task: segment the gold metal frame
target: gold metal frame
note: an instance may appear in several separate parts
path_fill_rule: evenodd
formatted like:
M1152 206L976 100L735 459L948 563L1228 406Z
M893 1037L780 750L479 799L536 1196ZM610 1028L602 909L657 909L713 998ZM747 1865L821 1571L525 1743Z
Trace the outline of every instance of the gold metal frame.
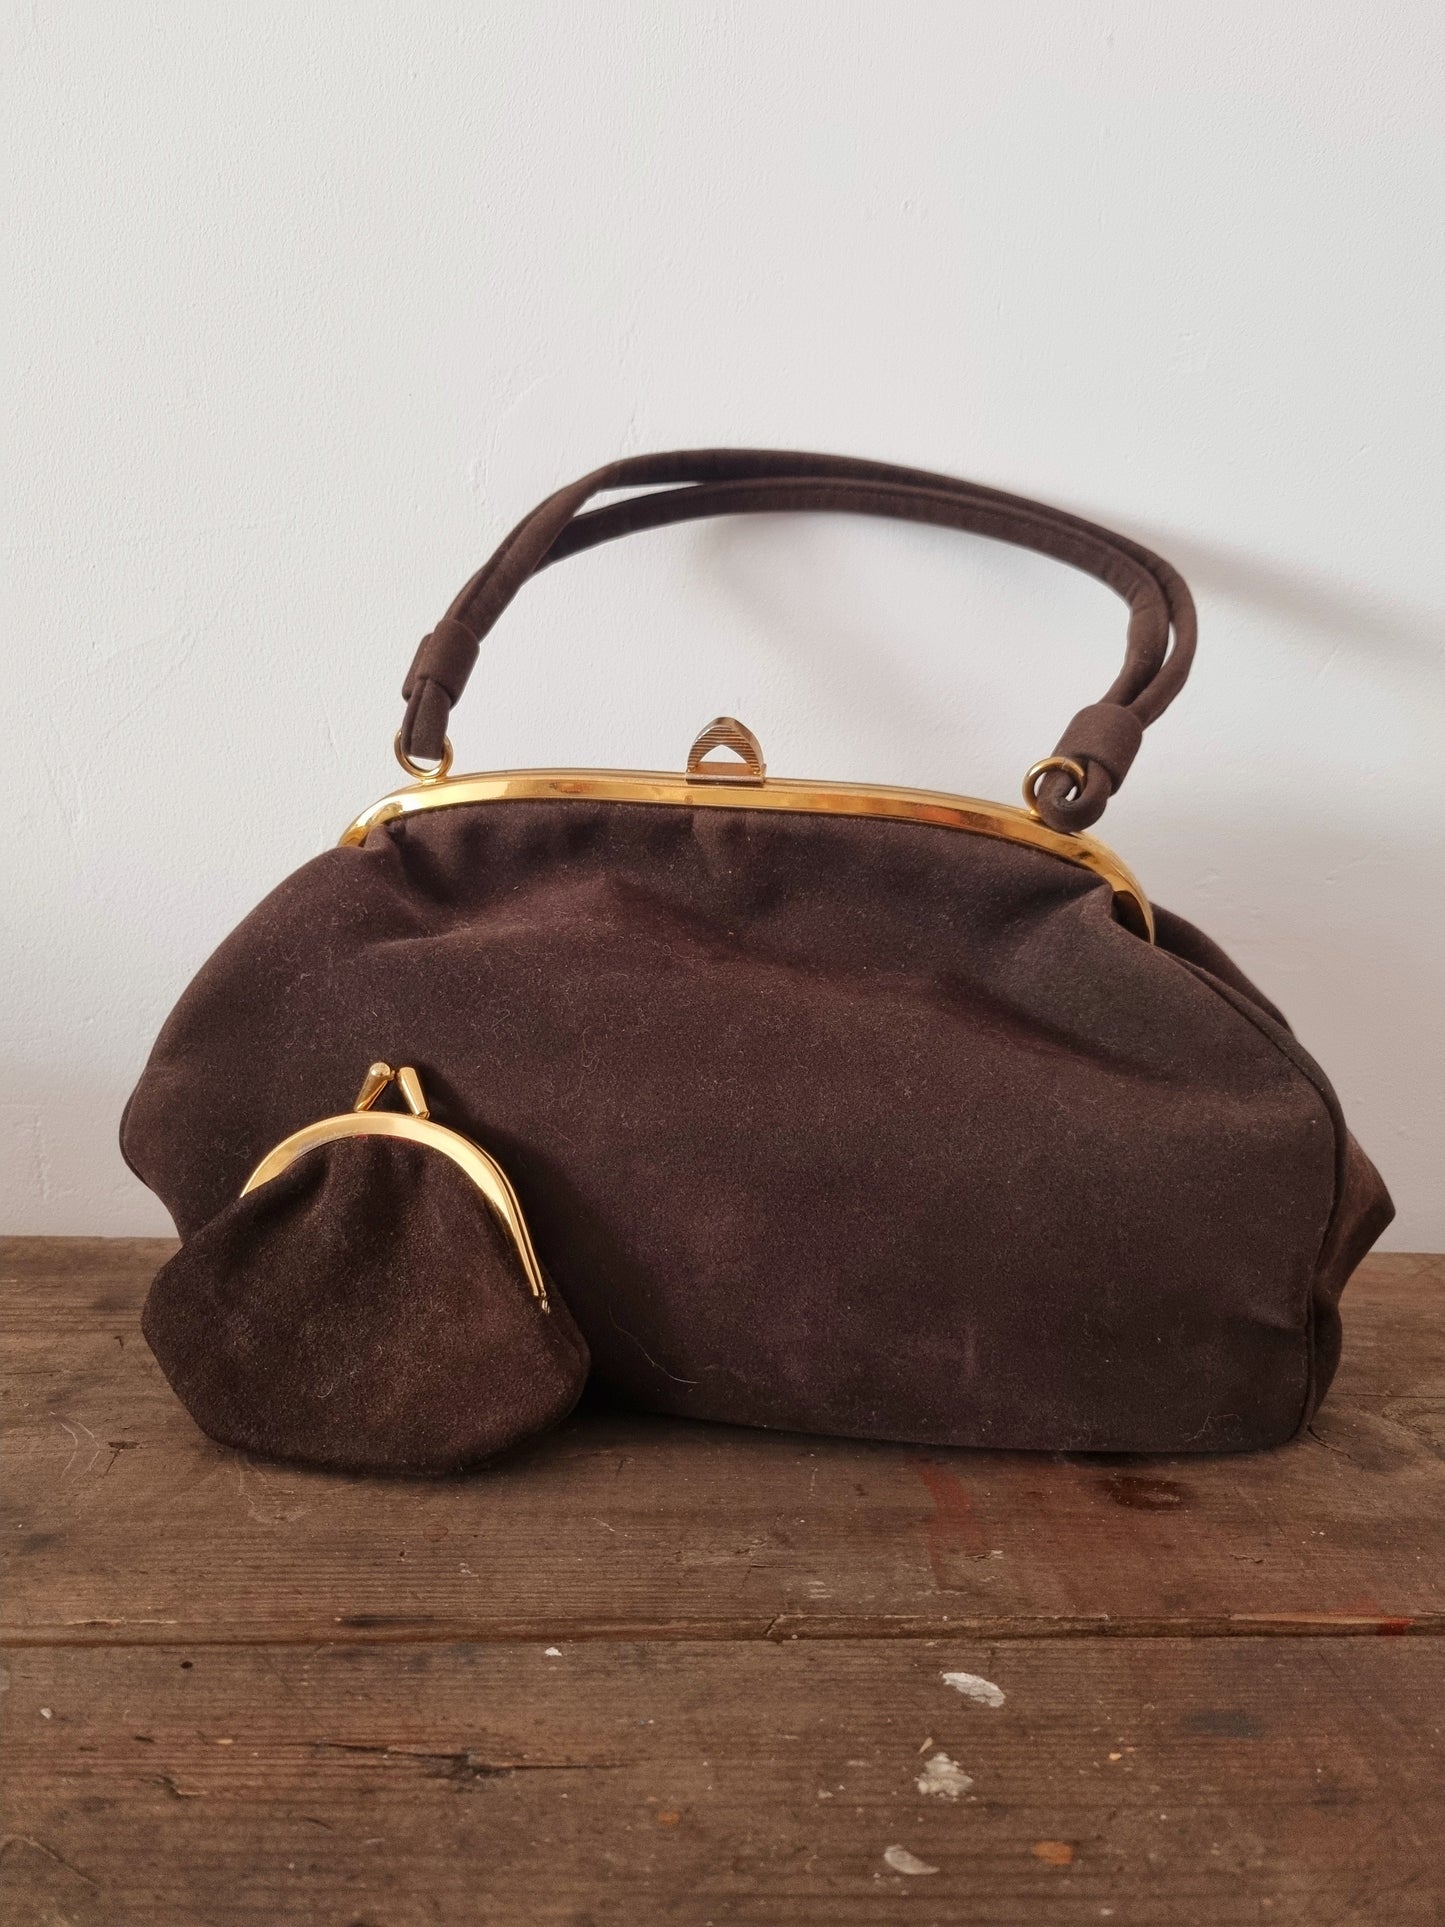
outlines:
M543 1312L550 1309L544 1277L533 1247L519 1200L503 1168L473 1141L431 1119L416 1071L408 1065L394 1072L385 1063L371 1065L353 1109L303 1127L276 1145L255 1168L239 1195L244 1196L273 1179L306 1152L332 1142L357 1136L380 1135L419 1143L451 1159L480 1190L512 1241L532 1293ZM394 1080L408 1107L406 1112L377 1111L372 1108L380 1095Z
M900 787L768 777L742 769L741 780L718 781L712 768L687 774L645 771L546 769L488 772L451 777L449 743L440 769L380 799L351 823L340 839L341 846L359 846L373 828L437 808L538 800L584 800L707 809L752 810L878 818L921 823L1015 842L1082 867L1103 879L1114 891L1122 921L1150 943L1155 939L1151 904L1138 880L1113 850L1085 834L1055 832L1033 811L990 801ZM698 738L727 742L742 726L721 718Z

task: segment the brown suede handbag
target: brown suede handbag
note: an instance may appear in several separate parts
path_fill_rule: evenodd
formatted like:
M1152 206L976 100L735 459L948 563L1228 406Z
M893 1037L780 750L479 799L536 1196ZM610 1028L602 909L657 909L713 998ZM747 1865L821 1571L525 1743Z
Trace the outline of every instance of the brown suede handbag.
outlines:
M468 1463L567 1409L586 1361L604 1391L656 1411L757 1426L942 1445L1166 1453L1256 1449L1291 1438L1316 1410L1338 1362L1342 1286L1393 1212L1380 1178L1347 1131L1330 1084L1275 1008L1203 934L1149 901L1123 862L1087 834L1126 775L1144 731L1182 688L1195 644L1195 609L1178 573L1139 544L1056 509L928 472L821 455L713 449L623 459L554 494L516 527L416 652L396 749L413 782L378 803L267 898L206 963L164 1026L121 1127L126 1158L169 1207L187 1245L146 1327L187 1404L217 1436L295 1458L437 1470ZM770 777L752 734L726 717L701 733L682 773L539 769L454 777L447 724L484 637L531 574L602 540L700 516L781 510L855 512L936 524L1025 546L1095 575L1130 608L1122 672L1027 775L1024 808L917 790ZM487 1346L537 1345L524 1287L477 1263L488 1220L432 1188L423 1212L409 1166L291 1167L264 1228L235 1214L258 1161L353 1092L358 1069L377 1058L417 1067L439 1116L504 1166L574 1343L553 1340L507 1425L456 1422L457 1405L487 1400ZM267 1393L303 1322L314 1354L302 1404ZM472 1292L516 1291L505 1318L462 1336ZM353 1323L369 1336L336 1368ZM592 496L644 489L590 510Z

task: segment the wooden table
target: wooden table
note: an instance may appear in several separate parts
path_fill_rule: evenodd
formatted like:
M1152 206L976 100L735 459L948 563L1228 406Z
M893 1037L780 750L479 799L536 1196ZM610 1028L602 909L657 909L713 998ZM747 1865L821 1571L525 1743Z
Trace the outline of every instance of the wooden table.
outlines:
M243 1459L204 1440L174 1401L139 1336L137 1310L164 1243L38 1239L8 1245L4 1919L9 1927L493 1924L807 1923L1256 1924L1420 1923L1445 1918L1445 1258L1377 1257L1350 1288L1345 1365L1313 1433L1280 1452L1246 1458L1137 1461L954 1453L755 1433L590 1412L491 1470L453 1483L389 1482L316 1474Z

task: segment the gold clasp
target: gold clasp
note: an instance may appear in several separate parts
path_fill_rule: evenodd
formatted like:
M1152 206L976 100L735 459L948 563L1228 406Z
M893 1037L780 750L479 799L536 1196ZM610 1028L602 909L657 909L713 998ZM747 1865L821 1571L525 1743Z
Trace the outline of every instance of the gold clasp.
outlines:
M353 1106L353 1112L369 1112L390 1084L394 1081L411 1115L423 1119L429 1118L430 1114L417 1072L410 1066L403 1066L394 1071L386 1063L378 1061L370 1066Z
M697 736L688 754L685 773L687 782L698 782L756 786L764 783L766 770L761 746L752 731L734 717L720 717L715 719ZM738 762L716 762L707 760L711 751L716 749L732 750Z
M298 1130L274 1147L255 1168L241 1191L243 1197L272 1180L306 1152L345 1139L374 1135L416 1142L448 1157L478 1187L511 1241L531 1293L542 1311L549 1311L546 1284L517 1195L501 1165L475 1142L431 1119L419 1077L411 1065L394 1069L380 1060L370 1065L351 1111L317 1121ZM374 1110L377 1101L394 1081L407 1107L407 1113Z

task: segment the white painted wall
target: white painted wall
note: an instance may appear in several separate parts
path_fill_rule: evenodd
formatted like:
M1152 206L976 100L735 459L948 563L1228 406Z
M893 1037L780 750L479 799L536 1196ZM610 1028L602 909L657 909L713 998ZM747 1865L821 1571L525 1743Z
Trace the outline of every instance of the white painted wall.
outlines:
M1443 807L1442 258L1445 13L1434 0L864 0L676 0L12 4L3 10L5 543L6 947L0 984L7 1228L136 1233L169 1227L114 1150L118 1113L163 1016L209 950L268 889L391 784L399 683L416 641L509 523L552 485L623 451L718 441L826 448L938 467L1049 498L1133 532L1184 567L1202 606L1197 676L1150 741L1104 832L1162 901L1203 923L1287 1009L1397 1193L1396 1246L1441 1248ZM751 722L777 771L911 782L1013 798L1021 770L1114 674L1123 610L1106 591L1043 560L932 530L786 517L656 534L565 565L529 590L488 647L455 731L463 764L678 764L696 727L721 710Z

